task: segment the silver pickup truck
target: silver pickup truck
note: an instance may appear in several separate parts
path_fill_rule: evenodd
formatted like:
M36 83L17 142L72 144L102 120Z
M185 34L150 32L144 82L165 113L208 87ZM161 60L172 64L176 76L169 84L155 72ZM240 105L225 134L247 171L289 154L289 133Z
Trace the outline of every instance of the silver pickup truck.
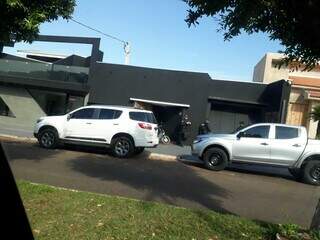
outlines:
M199 135L194 141L192 147L192 154L198 156L204 163L208 169L217 171L222 170L228 166L232 162L241 162L257 164L264 164L288 167L291 174L309 184L320 185L320 141L308 139L306 129L302 127L279 124L262 123L249 126L239 131L232 134L213 134Z

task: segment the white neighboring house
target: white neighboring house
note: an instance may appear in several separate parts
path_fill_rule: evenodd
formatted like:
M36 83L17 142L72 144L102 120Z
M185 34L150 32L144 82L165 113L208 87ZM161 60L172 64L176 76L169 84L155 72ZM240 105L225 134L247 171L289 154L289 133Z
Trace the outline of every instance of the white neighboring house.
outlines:
M256 82L269 83L283 79L291 81L292 86L288 108L286 123L293 125L300 125L306 127L310 138L316 138L317 134L319 131L318 127L319 123L314 121L310 118L310 113L314 107L320 104L320 67L316 67L310 71L303 71L303 66L297 70L292 66L283 66L279 69L277 65L284 55L279 53L268 53L254 66L253 81Z

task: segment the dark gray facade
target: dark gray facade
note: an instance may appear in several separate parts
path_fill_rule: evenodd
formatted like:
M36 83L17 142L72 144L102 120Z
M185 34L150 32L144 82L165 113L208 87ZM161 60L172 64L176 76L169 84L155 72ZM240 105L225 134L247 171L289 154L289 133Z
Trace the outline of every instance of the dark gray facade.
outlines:
M184 129L187 138L185 143L190 143L197 134L199 125L209 119L211 129L215 132L229 132L237 128L240 122L247 124L258 122L285 122L287 105L290 92L290 85L284 80L267 85L258 83L214 80L206 73L166 70L105 63L101 63L103 54L99 49L100 39L96 38L53 36L39 36L38 41L74 43L91 44L92 48L91 56L85 58L75 55L60 59L51 58L45 55L23 58L0 53L0 95L5 105L5 115L0 115L0 122L8 122L10 108L14 116L17 126L24 121L24 117L28 112L23 111L23 99L29 99L30 115L30 123L35 121L41 114L62 114L69 110L86 103L85 98L89 104L133 105L138 103L140 107L146 107L153 111L158 121L162 123L168 134L175 140L179 139L179 128L182 115L188 115L192 126ZM17 104L19 99L21 106Z
M269 85L244 82L224 81L211 79L209 75L205 73L186 72L137 67L102 63L98 63L93 66L92 73L89 83L90 87L89 104L100 104L133 105L129 98L133 98L176 103L187 104L191 107L186 111L192 124L189 135L189 141L197 135L199 125L209 118L213 110L211 105L218 104L223 109L229 109L229 113L240 111L244 108L257 110L255 119L248 123L266 121L281 122L283 101L289 97L289 86L286 81L280 81ZM177 127L173 127L170 123L172 130ZM211 122L216 120L211 118Z

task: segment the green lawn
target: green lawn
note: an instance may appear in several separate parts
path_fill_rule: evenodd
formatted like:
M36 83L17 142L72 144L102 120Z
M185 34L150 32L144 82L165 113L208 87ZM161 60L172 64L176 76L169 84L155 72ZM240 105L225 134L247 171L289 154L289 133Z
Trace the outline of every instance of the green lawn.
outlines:
M275 232L280 231L289 235L294 236L299 229L293 225L286 225L282 226L270 224L261 223L230 215L219 214L212 211L199 211L155 203L146 202L123 198L96 194L84 192L77 192L66 190L57 189L49 186L41 185L36 185L23 181L19 181L18 186L36 239L88 239L92 240L97 239L205 239L275 239ZM318 233L313 233L313 239L320 240ZM297 237L292 239L301 239L301 237Z

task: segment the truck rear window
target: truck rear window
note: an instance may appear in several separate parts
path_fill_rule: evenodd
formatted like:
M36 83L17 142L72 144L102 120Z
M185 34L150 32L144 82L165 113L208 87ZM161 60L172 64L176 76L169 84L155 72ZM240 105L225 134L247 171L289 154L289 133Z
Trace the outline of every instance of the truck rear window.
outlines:
M142 112L129 112L129 115L130 119L137 121L146 122L154 124L157 124L157 122L153 114L154 113Z

